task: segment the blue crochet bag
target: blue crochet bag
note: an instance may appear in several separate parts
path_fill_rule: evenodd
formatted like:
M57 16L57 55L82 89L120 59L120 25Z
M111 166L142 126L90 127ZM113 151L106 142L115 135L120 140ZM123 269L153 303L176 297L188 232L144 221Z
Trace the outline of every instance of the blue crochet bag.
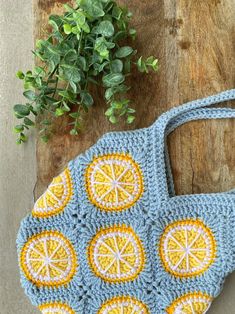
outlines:
M235 118L235 110L228 108L207 108L211 105L235 99L235 89L176 107L161 115L153 125L148 128L132 131L107 133L92 147L69 163L66 169L52 181L45 193L37 200L31 213L22 221L17 240L22 285L33 304L39 308L43 314L181 314L203 314L207 312L213 299L220 293L225 277L235 269L235 193L218 193L175 196L173 181L166 143L167 136L179 126L189 121L203 119Z

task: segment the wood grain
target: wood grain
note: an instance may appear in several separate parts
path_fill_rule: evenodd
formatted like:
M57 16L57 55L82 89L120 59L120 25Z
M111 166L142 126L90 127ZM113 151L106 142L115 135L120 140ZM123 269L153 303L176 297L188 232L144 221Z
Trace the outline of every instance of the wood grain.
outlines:
M158 1L123 0L119 2L127 5L134 14L133 23L139 34L136 43L140 55L154 55L159 58L160 68L158 74L143 75L136 72L132 75L130 82L132 88L129 94L138 113L135 123L129 128L133 129L148 126L163 112L172 107L190 100L209 95L230 88L234 87L235 47L234 37L235 33L235 9L234 0L212 0L206 1L182 0L174 1L170 0ZM235 157L234 153L235 143L234 135L235 127L235 121L199 121L182 126L170 136L169 143L170 152L177 194L223 191L235 187ZM85 130L77 137L69 136L66 132L66 119L61 119L56 126L55 134L47 145L37 141L37 182L35 190L35 197L41 194L53 177L61 171L68 161L91 146L102 134L112 130L124 130L128 129L127 125L122 124L115 126L109 124L104 116L106 106L102 96L102 90L95 90L95 105L86 117ZM52 12L61 12L62 4L68 1L34 0L35 24L35 38L42 36L46 26L48 15Z

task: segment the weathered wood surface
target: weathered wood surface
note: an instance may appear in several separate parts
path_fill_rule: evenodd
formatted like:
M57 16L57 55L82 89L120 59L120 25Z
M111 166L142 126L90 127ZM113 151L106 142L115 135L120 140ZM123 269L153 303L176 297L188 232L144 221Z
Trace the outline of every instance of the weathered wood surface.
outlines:
M137 109L137 115L136 122L130 128L139 128L148 126L163 112L172 107L190 100L206 96L230 88L234 87L235 59L234 43L235 15L235 0L184 1L177 1L168 0L160 1L121 0L121 4L126 4L134 14L133 24L137 29L139 34L136 44L140 54L158 56L160 64L160 70L158 74L144 75L135 72L131 79L132 89L129 94ZM191 123L183 126L170 137L169 145L177 194L224 191L235 186L235 165L235 156L233 152L235 145L235 121L205 121ZM36 197L41 193L54 175L58 174L68 161L92 145L104 133L111 130L121 130L129 128L124 124L116 126L111 126L104 116L105 105L101 91L97 90L96 95L96 104L88 116L85 130L81 135L74 137L64 134L65 127L63 121L58 124L56 133L48 144L37 142L37 183L35 191ZM34 0L35 14L35 37L40 36L45 29L48 16L51 12L61 11L62 3L67 1Z

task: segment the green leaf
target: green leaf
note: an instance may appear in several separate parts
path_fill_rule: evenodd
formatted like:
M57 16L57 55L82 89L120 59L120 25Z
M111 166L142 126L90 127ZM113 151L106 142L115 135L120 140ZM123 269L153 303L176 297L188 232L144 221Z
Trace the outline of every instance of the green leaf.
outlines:
M32 53L42 61L46 61L45 60L44 56L39 52L37 51L32 51Z
M75 98L73 97L75 96L73 92L71 91L65 90L63 90L61 91L57 94L61 96L66 99L67 99L71 102L74 102Z
M78 131L76 129L72 129L71 131L70 129L70 134L73 135L78 135Z
M118 122L116 117L112 115L109 117L109 121L113 124L116 124Z
M27 71L26 73L26 77L32 77L32 71Z
M137 63L137 67L140 72L148 72L145 62L142 58L142 56L138 59Z
M46 74L45 70L41 67L40 66L36 66L34 69L34 73L39 76L44 76Z
M72 49L70 50L65 54L64 58L64 62L67 63L72 63L77 60L78 56L78 55L75 49Z
M158 69L158 59L156 59L152 56L151 56L147 58L145 62L142 57L139 58L137 62L137 67L140 72L144 72L148 73L148 68L149 68L156 72Z
M110 12L114 5L115 4L114 1L110 0L100 0L106 5L104 5L106 16L109 16L108 13L112 13Z
M30 114L30 110L26 105L16 104L13 109L14 109L15 114L17 118L21 118Z
M107 109L105 113L105 115L109 117L109 116L113 115L114 109L113 111L113 107L112 109L111 107Z
M73 20L76 21L76 22L79 26L83 26L81 25L85 24L86 20L86 18L84 14L84 12L80 11L75 11L73 14Z
M134 49L128 46L124 46L124 47L119 48L116 52L115 54L117 58L124 58L132 54L133 50Z
M109 61L106 61L101 64L97 63L94 64L94 69L98 70L98 72L100 72L104 71L104 69L109 63Z
M78 25L74 27L72 27L72 33L78 35L79 35L79 37L77 37L78 41L80 37L81 29Z
M112 37L114 33L114 28L113 24L109 21L108 20L106 21L102 21L99 25L97 31L97 33L102 35L106 37Z
M55 115L58 117L64 115L64 110L61 108L57 108L55 112Z
M65 34L71 34L72 32L72 28L70 24L64 24L63 26Z
M77 94L77 87L76 83L75 83L72 81L68 82L70 83L70 85L72 88L75 94L76 92Z
M129 11L128 11L126 16L129 18L131 18L133 15L133 13Z
M106 41L106 47L109 49L111 49L115 47L115 43Z
M129 35L132 37L133 41L136 37L137 32L136 31L134 28L130 28L129 31Z
M86 23L84 23L81 27L84 32L86 33L90 33L90 28L88 24Z
M77 1L79 6L91 17L93 18L97 18L105 15L105 13L103 10L102 2L99 0L80 0L78 1Z
M116 43L117 42L126 38L127 36L127 32L125 31L120 31L116 33L115 34L113 39Z
M24 124L28 126L34 126L35 124L32 120L26 117L24 119Z
M111 99L114 94L113 88L108 88L105 92L105 99L108 101Z
M122 15L122 11L120 7L116 6L114 6L112 11L112 15L115 19L120 20L120 19Z
M153 56L151 56L146 59L146 63L147 65L151 65L154 61L155 60Z
M62 34L58 31L54 31L52 34L52 35L57 41L62 42L64 38Z
M78 62L78 64L83 71L85 71L87 66L85 57L81 56L79 56L77 60Z
M13 130L15 133L20 133L24 131L24 126L22 125L16 125Z
M103 59L108 59L109 57L109 49L113 48L115 45L116 44L107 42L105 38L104 37L100 37L96 39L95 46L94 48L99 54Z
M24 89L29 90L34 90L35 88L35 87L34 83L30 82L25 82L24 85Z
M35 85L34 83L36 89L37 87L39 89L42 85L42 76L36 76L35 81Z
M123 62L121 60L117 59L114 60L110 62L110 66L111 72L116 73L121 73L123 69Z
M87 106L89 107L93 105L94 101L91 95L86 91L82 91L81 94L81 102Z
M109 52L106 48L105 50L103 50L99 52L100 56L104 59L109 59Z
M106 49L111 49L115 47L115 43L108 42L104 37L98 37L95 42L95 50L99 52L99 53L103 53L101 52L108 50Z
M44 41L41 39L37 40L36 41L36 47L40 49L42 48Z
M36 99L36 94L31 90L27 90L29 91L25 91L23 94L27 99L32 100L32 101Z
M22 142L19 138L18 140L17 138L16 143L18 145L22 144Z
M136 110L132 108L128 108L127 111L129 113L135 113L136 111Z
M28 138L24 135L26 134L21 133L20 136L21 143L22 142L26 142Z
M154 58L156 57L151 56L147 58L145 64L146 62L146 66L150 67L152 70L156 72L158 69L158 59Z
M60 26L61 26L62 22L62 18L60 16L56 15L50 15L49 20L49 24L52 25L53 29L58 31Z
M80 117L80 116L79 112L75 112L71 113L68 115L74 119L76 119Z
M52 57L56 56L60 56L61 52L60 54L60 50L58 46L54 46L50 45L47 47L48 52L50 53Z
M53 27L53 29L58 31L59 30L58 26L55 21L51 20L49 20L49 24Z
M81 79L80 69L78 67L69 65L68 64L64 64L61 66L63 74L66 80L70 82L71 81L73 81L75 83L79 82Z
M135 121L135 116L129 115L127 118L127 123L129 124L133 123L134 119Z
M111 105L114 109L118 110L122 109L123 105L122 101L113 101L111 104Z
M115 86L121 84L123 81L124 83L125 78L123 74L119 73L110 73L112 74L105 75L102 80L104 85L104 86L109 87Z
M63 108L62 109L66 112L70 112L71 110L71 109L65 101L63 101Z
M125 84L121 84L121 85L114 86L107 89L105 93L105 99L108 101L117 93L123 94L127 92L130 88L131 87L127 87Z
M16 74L16 77L20 79L21 80L23 80L25 77L24 73L22 71L18 71Z

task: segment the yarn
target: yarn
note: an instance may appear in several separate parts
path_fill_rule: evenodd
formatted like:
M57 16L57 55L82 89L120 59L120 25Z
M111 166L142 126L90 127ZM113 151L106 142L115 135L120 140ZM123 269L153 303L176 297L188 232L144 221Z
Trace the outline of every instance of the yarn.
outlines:
M229 90L216 95L194 101L172 109L160 116L151 127L139 130L123 132L114 132L106 134L92 147L69 163L66 169L52 181L43 195L37 200L31 213L22 221L17 240L17 245L22 285L33 304L44 314L180 314L206 314L213 299L220 293L225 278L235 267L235 193L222 193L202 194L175 196L174 184L166 142L166 137L183 123L199 119L208 119L235 118L235 110L230 108L206 108L212 105L235 98L235 90Z
M71 308L66 305L58 303L52 303L50 304L46 304L39 306L39 310L43 313L42 314L62 313L60 314L73 314L75 313Z
M160 256L164 265L166 270L172 274L179 277L188 277L200 275L208 269L210 265L214 262L216 249L216 242L209 228L204 225L200 220L191 220L177 221L167 226L160 240Z
M137 300L133 298L127 297L115 297L117 298L113 298L105 303L102 307L98 313L98 314L115 313L139 313L145 314L149 313L145 305Z
M123 154L110 154L95 158L94 159L87 169L86 176L86 183L88 195L92 203L101 209L112 210L123 210L135 204L135 203L140 197L143 191L143 178L139 166L134 162L130 156Z
M88 257L91 267L96 275L102 278L106 281L117 283L123 281L134 280L141 271L144 266L144 260L145 260L143 248L140 240L131 228L124 225L104 229L98 232L92 240L88 248Z
M76 266L76 254L70 242L60 233L56 231L46 231L35 235L29 239L23 248L21 254L21 266L27 278L38 286L58 286L66 283L71 280L75 272Z
M55 178L53 180L46 191L36 202L32 211L32 215L36 217L40 217L45 218L59 213L64 210L65 207L71 198L72 194L72 185L69 170L65 168L64 172Z
M167 313L171 314L178 313L206 313L209 308L211 303L211 299L208 295L200 293L191 293L186 295L185 295L178 299L167 309Z

